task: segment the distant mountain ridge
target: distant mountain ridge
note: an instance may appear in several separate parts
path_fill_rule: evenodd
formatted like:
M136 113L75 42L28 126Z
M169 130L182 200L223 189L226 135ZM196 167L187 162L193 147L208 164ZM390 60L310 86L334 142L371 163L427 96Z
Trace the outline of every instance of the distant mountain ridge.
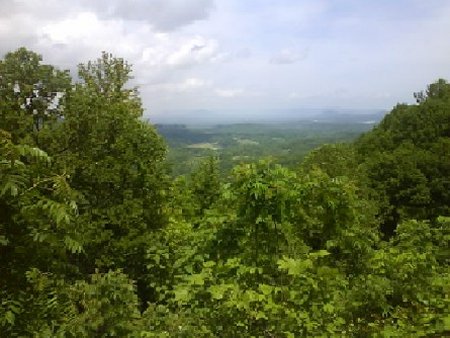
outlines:
M229 124L242 123L267 123L298 122L302 121L315 122L344 123L377 123L383 118L387 111L380 109L310 109L303 108L301 109L246 110L180 110L168 111L154 116L150 115L145 116L150 122L158 124L169 124L206 125Z

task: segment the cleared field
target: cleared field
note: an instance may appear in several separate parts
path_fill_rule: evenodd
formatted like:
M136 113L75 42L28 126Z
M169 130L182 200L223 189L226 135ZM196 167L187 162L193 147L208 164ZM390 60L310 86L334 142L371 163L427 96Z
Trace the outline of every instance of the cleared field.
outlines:
M204 142L206 143L197 143L188 145L185 147L192 149L202 149L217 150L221 149L221 148L216 141L216 143L210 143Z
M257 141L251 140L252 139L238 138L234 138L235 141L242 145L258 145L261 144Z

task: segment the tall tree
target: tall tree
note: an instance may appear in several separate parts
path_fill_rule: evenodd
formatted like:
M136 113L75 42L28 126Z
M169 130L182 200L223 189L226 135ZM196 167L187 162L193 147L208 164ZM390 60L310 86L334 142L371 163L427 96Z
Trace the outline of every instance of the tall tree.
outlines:
M415 93L418 103L414 105L399 104L371 131L363 135L355 144L358 154L369 179L369 184L376 192L380 201L380 209L383 222L383 230L387 237L392 235L400 221L410 218L425 219L433 219L441 215L450 215L450 175L449 146L450 138L450 84L441 79L431 84L425 92Z
M79 81L68 95L64 121L59 126L57 141L58 149L54 149L57 165L70 175L70 184L80 193L78 222L90 224L90 230L86 235L86 260L82 263L86 272L93 272L95 268L107 269L121 267L133 278L138 278L144 268L141 258L144 254L147 242L151 240L151 231L165 225L165 201L166 179L164 162L165 156L165 145L153 127L140 119L143 111L136 89L125 87L130 78L131 66L120 58L116 58L104 52L99 60L79 65Z
M4 59L0 61L0 128L10 132L14 141L22 141L38 143L38 135L40 131L62 116L65 92L70 89L71 79L68 71L62 71L50 65L42 64L42 57L37 54L22 47L13 52L7 53Z

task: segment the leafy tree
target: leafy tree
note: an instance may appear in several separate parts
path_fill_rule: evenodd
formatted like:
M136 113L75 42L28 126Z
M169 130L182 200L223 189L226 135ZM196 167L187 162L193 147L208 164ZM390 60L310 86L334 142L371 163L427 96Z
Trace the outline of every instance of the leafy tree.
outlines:
M134 283L130 280L128 276L119 271L111 271L102 274L100 273L91 274L89 282L81 281L77 282L68 289L68 297L70 301L71 312L65 319L62 332L67 336L76 337L97 337L112 336L125 337L138 332L140 315L138 306L139 302L136 292Z
M62 71L50 65L42 64L42 57L37 54L22 47L13 52L7 53L3 60L0 60L0 128L10 132L14 142L23 141L39 145L39 133L43 128L49 127L63 115L65 94L70 89L71 81L68 71Z
M321 170L331 177L340 177L345 176L348 178L353 178L356 182L362 179L362 174L355 176L360 171L358 167L359 165L353 145L342 143L340 144L326 144L311 151L303 160L300 165L301 169L304 173L310 172L313 168L317 168Z
M190 189L192 192L194 200L190 202L197 205L197 214L203 214L205 210L213 206L214 203L218 200L221 193L221 187L219 165L218 159L213 157L209 157L199 164L197 168L190 176Z
M164 162L165 152L164 143L152 126L140 120L142 109L136 89L128 89L125 85L130 78L131 67L124 61L104 52L102 58L79 67L80 80L68 95L64 121L60 123L56 136L55 149L57 165L65 170L70 176L70 184L80 193L78 222L90 225L86 231L85 258L81 266L84 271L92 273L98 267L103 271L113 268L121 268L133 278L138 279L145 270L145 265L140 259L144 254L147 243L152 240L152 231L163 226L166 222L165 209L166 178Z
M105 52L98 60L79 66L79 82L69 87L66 76L50 66L43 66L38 55L21 48L0 62L0 114L0 159L0 329L4 336L63 337L216 337L293 337L297 336L382 337L448 336L450 332L450 237L449 202L450 142L449 125L450 87L444 79L430 85L425 93L416 94L418 105L397 105L374 130L362 136L355 144L325 145L309 154L296 172L269 161L237 165L227 183L219 174L219 163L214 156L200 163L191 176L178 178L170 184L166 176L165 145L152 126L141 121L142 109L136 89L127 87L131 66ZM45 94L50 84L65 96ZM377 213L386 239L379 241Z
M287 221L291 211L291 203L295 196L295 175L279 165L273 165L269 162L262 161L256 164L244 165L235 168L234 175L234 189L237 199L237 213L239 226L245 230L241 249L249 252L248 260L257 265L264 265L277 260L281 247L285 247L286 238L283 229L283 224Z
M69 282L59 276L34 268L26 272L27 283L26 293L22 293L21 302L2 302L3 307L0 311L7 305L9 309L5 316L6 320L3 332L13 336L56 337L93 337L116 336L129 336L140 332L140 314L138 310L138 300L133 282L120 271L110 271L104 274L96 273L90 276L87 281L81 280L74 282Z
M77 275L77 269L74 260L83 249L82 240L83 227L74 225L78 207L74 202L76 194L67 183L64 175L56 175L51 172L49 164L50 157L42 150L25 145L13 144L11 134L0 130L0 262L1 270L0 279L2 303L0 313L0 323L2 332L10 334L26 324L27 320L44 313L34 298L27 291L29 270L38 269L44 273L71 278Z
M349 296L355 303L349 310L364 319L362 323L366 323L359 329L373 335L380 334L386 336L447 336L450 329L448 318L450 304L445 294L448 293L449 271L448 261L450 254L448 249L450 229L447 218L441 218L434 223L411 220L399 224L395 236L383 247L376 251L371 259L366 262L369 269L366 275L361 276L356 279Z
M450 139L450 85L444 80L440 80L428 86L426 93L416 94L418 98L418 105L397 105L381 122L374 130L363 135L355 144L360 160L369 178L369 187L373 188L380 202L381 217L383 221L383 230L388 237L392 235L398 223L409 218L426 219L433 219L441 215L449 215L449 208L450 202L448 193L450 186L448 151L448 143Z

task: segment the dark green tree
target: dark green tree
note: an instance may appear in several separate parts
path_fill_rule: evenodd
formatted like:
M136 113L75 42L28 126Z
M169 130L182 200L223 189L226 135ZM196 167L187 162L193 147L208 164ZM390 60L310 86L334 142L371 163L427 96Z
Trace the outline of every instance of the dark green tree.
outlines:
M307 173L316 168L321 170L331 177L341 177L345 176L349 178L354 178L357 182L362 174L360 173L359 178L354 176L360 171L358 167L359 165L356 155L356 151L352 144L340 143L342 144L326 144L315 149L306 156L301 163L300 167L303 173Z
M45 316L45 309L40 308L36 300L28 291L29 286L28 273L34 269L48 275L71 279L78 274L77 266L74 262L83 249L82 244L83 224L77 225L75 221L77 215L76 194L67 183L65 175L55 175L51 169L49 156L41 150L27 145L13 143L11 134L0 130L0 281L1 288L0 329L7 336L21 332L26 335L23 330L29 320L34 317ZM42 298L51 296L41 294Z
M64 120L58 126L53 150L57 164L61 169L68 173L71 186L79 192L79 212L78 223L90 225L86 232L85 259L81 263L83 271L92 273L98 267L103 271L113 268L122 268L134 279L138 279L145 269L144 262L139 258L144 256L145 248L152 239L152 231L164 226L166 217L166 199L167 181L164 162L165 156L165 144L152 126L142 121L142 106L136 89L125 87L130 78L131 66L124 61L104 52L101 58L94 62L79 66L79 81L68 95Z
M448 155L450 138L450 85L443 79L429 85L427 91L415 95L418 99L418 104L414 105L401 104L396 106L372 131L363 135L355 144L359 156L359 160L369 177L368 186L375 191L374 198L380 200L380 214L383 225L383 231L388 237L392 236L398 223L409 218L426 219L433 219L441 215L450 215L450 201L448 192L450 188L450 164Z

